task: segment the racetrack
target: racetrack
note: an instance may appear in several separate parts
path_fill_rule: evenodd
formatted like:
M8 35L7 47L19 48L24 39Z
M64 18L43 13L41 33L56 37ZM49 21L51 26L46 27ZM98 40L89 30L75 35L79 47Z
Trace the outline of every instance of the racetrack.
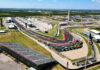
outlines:
M29 33L36 36L42 40L47 43L50 43L52 45L57 45L62 46L72 44L76 42L76 39L69 33L67 29L64 29L63 32L65 36L65 39L63 40L54 39L54 38L47 36L45 36L41 34L34 32L30 30L27 30L23 25L22 26L20 22L17 22L19 21L14 18L12 18L14 22L15 22L17 26Z

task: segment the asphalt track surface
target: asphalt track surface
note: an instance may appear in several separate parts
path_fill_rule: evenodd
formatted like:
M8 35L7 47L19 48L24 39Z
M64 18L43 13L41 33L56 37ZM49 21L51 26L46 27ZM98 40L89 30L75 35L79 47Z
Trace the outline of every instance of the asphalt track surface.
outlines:
M36 36L42 40L46 43L53 45L62 46L72 44L76 42L76 39L72 36L70 32L66 31L68 30L66 29L63 30L64 40L61 40L55 39L51 37L47 36L34 32L30 30L26 30L28 29L26 28L22 25L19 23L21 22L19 22L14 18L12 18L12 19L18 27L19 27L29 33Z

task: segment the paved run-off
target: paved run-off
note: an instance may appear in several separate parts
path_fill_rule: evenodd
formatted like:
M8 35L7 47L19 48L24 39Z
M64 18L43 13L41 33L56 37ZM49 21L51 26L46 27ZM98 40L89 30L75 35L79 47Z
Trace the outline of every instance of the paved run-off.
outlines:
M74 35L78 36L79 37L82 42L83 40L83 47L79 49L69 51L63 52L61 52L61 54L67 57L72 60L78 59L81 58L86 57L88 53L88 47L86 43L82 37L72 33Z

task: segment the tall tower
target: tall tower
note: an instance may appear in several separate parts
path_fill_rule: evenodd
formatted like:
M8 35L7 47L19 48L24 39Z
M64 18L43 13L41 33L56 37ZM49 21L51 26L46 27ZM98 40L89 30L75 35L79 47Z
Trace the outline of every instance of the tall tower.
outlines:
M68 10L68 21L70 21L70 10Z

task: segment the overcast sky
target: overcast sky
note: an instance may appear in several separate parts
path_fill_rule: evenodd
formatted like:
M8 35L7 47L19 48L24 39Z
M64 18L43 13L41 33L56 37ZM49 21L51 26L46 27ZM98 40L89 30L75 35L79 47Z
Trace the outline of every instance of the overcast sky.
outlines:
M100 9L100 0L0 0L0 8L32 8L47 9Z

